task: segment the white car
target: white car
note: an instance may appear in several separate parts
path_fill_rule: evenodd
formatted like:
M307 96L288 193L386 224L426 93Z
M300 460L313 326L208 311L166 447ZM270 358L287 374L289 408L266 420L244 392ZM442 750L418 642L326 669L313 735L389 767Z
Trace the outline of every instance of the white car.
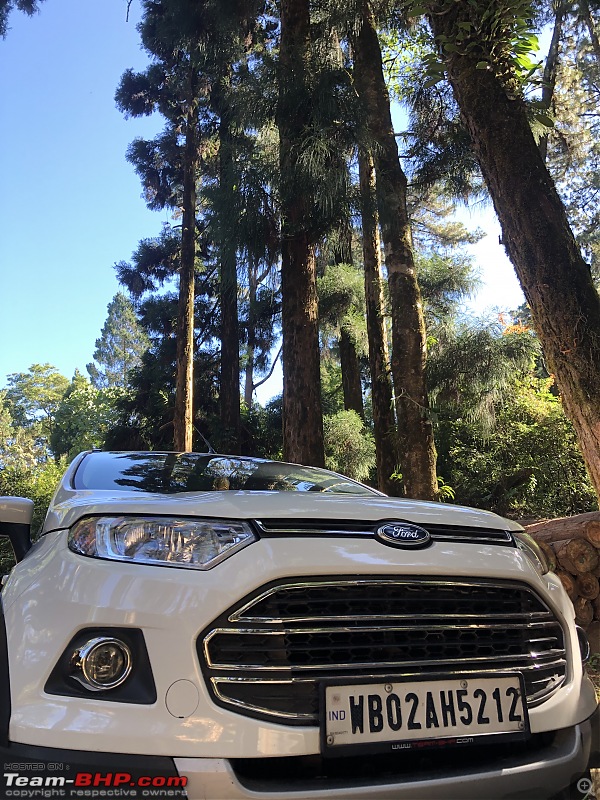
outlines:
M187 797L191 800L270 800L550 798L581 778L588 762L596 693L583 668L585 637L575 626L573 607L536 545L517 524L487 512L443 504L389 498L366 486L324 470L252 458L191 453L95 452L80 454L69 467L50 505L40 538L30 546L31 501L0 498L0 533L11 538L18 562L3 584L0 625L0 751L4 760L1 797L50 797L49 791L62 791L64 797Z

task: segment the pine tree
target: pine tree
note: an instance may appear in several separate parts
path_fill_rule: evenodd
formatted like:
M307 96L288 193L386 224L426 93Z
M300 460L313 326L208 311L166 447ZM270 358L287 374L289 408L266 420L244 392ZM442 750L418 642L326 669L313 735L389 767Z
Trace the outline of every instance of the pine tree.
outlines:
M175 328L177 316L177 293L166 291L164 287L158 292L148 292L139 304L140 323L149 339L149 347L143 355L140 367L132 374L128 393L118 402L119 417L106 437L106 445L115 449L173 449L173 419L175 399L175 373L176 353ZM219 333L215 325L215 302L213 286L206 292L206 281L197 281L195 302L194 359L194 395L197 399L194 409L195 418L193 446L198 452L206 449L200 433L211 440L218 448L219 442L214 435L217 426L210 427L217 413L218 353L214 344Z
M347 218L350 188L348 157L355 142L356 94L351 84L348 71L338 56L339 47L335 44L336 32L331 30L325 10L306 0L285 0L281 5L280 23L278 128L280 136L280 182L282 265L282 314L284 393L284 452L286 457L319 465L323 463L319 360L318 315L315 286L316 266L316 249L325 236L343 227Z
M240 448L240 343L238 275L238 255L247 248L239 222L244 210L238 189L243 180L238 164L240 150L249 146L260 127L254 112L250 136L243 127L254 104L240 98L240 74L249 77L248 54L257 30L256 19L261 3L257 0L224 2L180 0L163 0L146 4L146 13L141 28L143 44L156 61L144 74L125 73L116 96L124 112L135 115L160 110L167 120L166 132L152 142L135 141L128 154L141 175L150 207L169 207L182 215L180 259L177 268L179 283L177 394L174 419L176 448L188 449L193 417L192 390L193 286L201 255L206 266L209 259L217 266L219 278L219 313L221 349L220 392L222 445L232 453Z
M178 309L176 331L177 354L176 369L176 396L173 421L174 448L181 451L192 450L193 418L193 370L194 294L196 267L196 221L197 203L196 184L200 160L200 137L199 114L201 95L206 96L206 87L201 81L202 43L195 40L187 25L186 13L190 8L189 3L172 0L144 0L144 15L140 28L143 45L153 58L153 63L145 73L135 74L130 70L125 73L116 94L117 104L127 115L140 116L159 110L168 120L165 133L154 143L159 150L169 149L170 153L166 169L157 168L148 157L146 161L142 158L153 150L138 142L131 155L134 159L141 149L140 169L146 177L145 186L150 207L168 206L181 208L181 234L178 270Z
M314 117L310 69L311 57L310 13L308 0L282 0L280 7L279 99L278 122L280 141L280 169L282 228L282 318L284 383L283 404L284 456L286 460L324 467L324 447L320 390L318 322L315 251L316 239L311 224L313 198L302 173L301 156L307 132L307 123Z
M356 89L365 110L367 129L374 143L372 154L375 168L382 235L386 256L392 320L392 355L391 366L394 386L400 462L405 490L408 496L424 499L433 499L437 496L436 457L425 376L426 340L421 298L417 281L407 200L407 179L400 164L391 116L389 96L384 81L381 50L370 0L361 0L357 31L352 38Z
M395 495L399 492L397 482L391 478L398 470L398 458L396 434L396 425L385 321L381 248L379 229L379 217L377 212L375 170L371 153L362 147L358 154L359 170L365 297L371 383L371 394L376 456L378 488L386 494Z
M139 366L143 352L147 349L148 339L138 322L133 304L122 292L118 292L107 306L107 317L100 336L95 343L94 362L89 363L86 367L92 383L96 388L117 387L125 388L128 384L131 371Z

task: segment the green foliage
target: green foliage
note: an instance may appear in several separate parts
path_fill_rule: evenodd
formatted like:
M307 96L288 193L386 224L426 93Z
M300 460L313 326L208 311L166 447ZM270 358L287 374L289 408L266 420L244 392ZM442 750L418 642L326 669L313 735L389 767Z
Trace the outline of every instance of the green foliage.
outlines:
M273 398L265 407L255 403L249 408L244 404L242 408L242 435L244 442L244 454L267 458L282 459L283 442L282 429L282 397Z
M103 447L107 431L117 423L117 406L127 394L126 390L115 385L98 388L94 386L80 374L76 373L55 414L52 434L50 438L50 446L55 457L66 456L69 461L80 452L97 447Z
M39 463L32 468L27 462L19 462L15 460L0 472L0 495L7 496L26 497L34 501L34 510L32 522L32 530L34 534L41 528L50 500L67 465L63 460L58 461L50 460L44 463Z
M179 265L181 235L169 225L164 225L160 236L141 240L132 256L132 263L122 261L115 265L119 282L125 286L133 297L138 300L146 294L154 292L175 279Z
M364 272L351 264L338 263L327 265L324 274L316 280L319 302L319 320L322 332L339 337L342 328L348 333L359 355L367 355L367 336L365 315Z
M0 391L0 474L4 474L6 470L14 468L21 470L33 469L37 463L48 460L48 453L43 439L37 435L37 431L34 427L20 425L16 422L11 413L11 405L7 400L7 391Z
M600 279L600 212L597 199L600 188L600 115L599 111L600 57L590 38L588 29L578 20L572 18L565 23L552 106L555 117L555 127L549 136L548 149L548 166L565 205L573 230L597 281ZM598 25L593 18L589 22Z
M10 405L6 399L6 392L0 392L0 495L26 497L34 501L34 511L32 528L35 532L43 521L50 499L65 465L50 458L45 444L36 434L35 427L24 427L17 424L10 414ZM10 546L5 540L0 540L0 574L9 570L14 562Z
M597 508L597 499L587 476L572 427L563 412L559 399L550 391L553 380L528 377L515 383L511 392L495 405L495 425L486 435L465 417L459 416L444 424L443 435L439 437L441 469L455 489L457 502L490 509L516 518L562 516L586 512Z
M438 498L440 502L447 502L454 503L456 499L456 494L454 488L447 483L442 476L437 476L438 488Z
M420 0L405 0L403 6L410 16L416 17L426 14L456 14L453 35L440 35L435 38L442 56L442 62L431 53L428 57L429 84L433 85L443 78L443 59L452 57L456 54L463 56L468 55L477 59L476 68L480 70L492 70L503 82L509 91L519 93L540 67L540 63L533 60L531 56L539 50L538 38L532 29L532 21L535 16L534 5L530 0L506 0L490 3L485 0L470 0L461 4L458 10L455 0L431 3Z
M12 373L7 377L8 387L6 394L6 400L9 406L12 417L18 425L38 430L41 436L49 437L52 429L52 419L70 382L51 365L47 364L33 364L26 373Z
M0 470L0 495L9 496L25 497L34 501L34 509L32 521L32 530L34 538L41 527L49 504L58 482L66 467L66 462L50 460L42 463L36 463L33 467L27 462L20 463L13 461L10 465ZM14 559L11 547L7 540L1 539L0 544L0 575L4 574L10 570L14 564Z
M340 363L337 354L333 348L322 349L320 368L322 408L324 415L333 416L344 409L344 401L342 389L342 375Z
M131 371L139 366L142 353L148 348L148 338L139 323L132 303L122 292L118 292L107 306L107 318L100 337L95 341L94 361L86 366L92 383L97 388L119 387L123 389L127 386Z
M330 24L331 5L327 4L311 6L312 40L292 50L280 62L280 71L284 63L297 59L303 62L302 70L287 64L285 76L281 71L279 102L276 116L281 138L290 145L279 176L282 209L294 207L300 194L307 199L302 221L297 223L305 232L311 242L315 243L334 229L347 218L348 203L352 190L348 165L348 160L360 136L360 121L363 115L338 36L339 30ZM299 232L289 230L291 236ZM303 54L298 52L306 46Z
M365 427L364 423L356 412L343 410L333 415L324 417L324 431L326 462L326 467L360 481L366 481L374 468L375 462L375 447L372 435Z
M530 331L504 333L501 324L463 323L448 324L435 330L436 336L429 351L428 376L431 405L441 418L451 418L458 415L484 438L495 426L497 407L512 394L516 381L528 374L534 367L540 344ZM439 469L442 474L447 474L444 469Z
M32 365L27 373L16 373L8 376L8 388L0 392L0 495L24 496L34 501L34 512L32 526L34 533L41 525L51 497L68 461L79 451L103 444L104 435L115 414L116 399L123 391L117 388L95 389L81 374L76 373L71 384L52 365ZM4 542L0 546L0 570L7 570L12 564L11 547Z
M179 131L167 127L163 132L151 140L136 138L129 146L127 150L127 159L134 167L142 183L144 199L151 210L161 210L165 208L175 208L181 204L182 186L182 168L183 150Z
M473 152L470 137L462 121L449 83L443 80L445 68L439 57L433 35L423 19L409 26L387 29L380 34L386 70L386 79L391 93L408 112L408 124L403 140L407 169L411 176L411 194L427 192L433 186L442 187L449 195L465 201L467 197L482 195L483 186L479 168ZM429 76L428 80L423 79L424 75Z
M448 253L441 249L431 251L416 258L419 284L425 303L425 317L428 332L435 337L439 335L440 326L445 326L449 320L457 319L465 299L472 295L480 283L475 274L471 258L462 253L460 247L454 247L452 252Z
M140 321L150 340L150 347L143 355L140 367L132 373L130 391L117 401L118 413L116 422L107 433L106 446L115 449L173 449L173 413L175 398L175 377L176 343L174 334L177 311L177 299L172 293L149 296L140 306ZM197 347L194 356L194 427L210 439L208 420L217 413L218 403L218 355L215 350L216 336L214 307L210 297L199 290L204 284L199 284L195 308L195 339ZM194 447L201 451L206 448L199 434L195 434Z
M19 10L31 16L39 10L39 4L44 0L0 0L0 35L3 39L6 35L8 30L8 19L9 15L13 9Z
M536 30L542 30L547 19L545 6L526 0L505 0L493 3L476 0L460 3L449 0L434 3L408 0L400 5L410 19L411 25L401 24L385 29L381 37L385 50L388 82L392 91L409 111L409 126L404 136L413 186L421 190L435 185L442 186L454 197L465 200L470 196L485 196L486 191L468 133L461 119L452 89L445 77L446 61L460 56L476 62L474 81L479 80L479 73L493 72L503 84L510 97L523 97L532 132L538 142L554 125L554 115L548 104L539 100L536 94L543 84L538 59L539 46ZM441 16L452 21L451 33L434 37L425 15L431 18Z

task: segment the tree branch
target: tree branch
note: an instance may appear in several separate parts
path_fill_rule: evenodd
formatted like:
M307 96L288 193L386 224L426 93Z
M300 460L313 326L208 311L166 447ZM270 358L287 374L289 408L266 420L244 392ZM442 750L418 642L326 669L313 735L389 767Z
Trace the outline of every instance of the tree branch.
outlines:
M267 381L269 380L273 373L277 362L281 356L282 350L283 345L281 345L276 356L273 361L269 372L266 376L257 383L253 385L253 392Z

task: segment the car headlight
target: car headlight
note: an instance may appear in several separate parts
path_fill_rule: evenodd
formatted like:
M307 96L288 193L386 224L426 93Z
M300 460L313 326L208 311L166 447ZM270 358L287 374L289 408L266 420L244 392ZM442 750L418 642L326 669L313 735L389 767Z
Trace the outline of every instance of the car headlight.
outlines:
M256 536L246 522L234 520L131 516L104 516L83 518L70 529L67 546L73 551L88 556L121 561L207 570L254 541Z
M543 575L550 571L550 566L546 557L543 551L532 536L524 532L512 532L517 547L526 555L538 572Z

